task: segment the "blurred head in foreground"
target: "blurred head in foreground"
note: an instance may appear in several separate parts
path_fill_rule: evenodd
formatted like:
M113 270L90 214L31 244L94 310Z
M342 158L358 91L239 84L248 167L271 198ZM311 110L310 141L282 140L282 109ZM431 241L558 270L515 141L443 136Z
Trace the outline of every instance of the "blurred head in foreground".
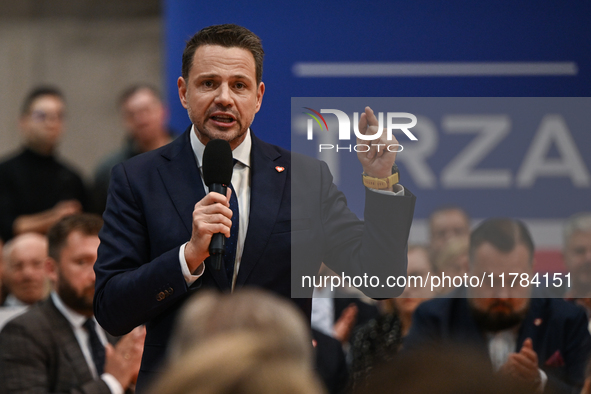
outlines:
M265 335L248 330L238 331L226 331L187 349L180 357L176 358L163 372L160 378L152 387L151 394L264 394L323 394L324 390L312 370L296 358L285 355L275 341Z
M300 364L303 368L312 368L312 341L309 328L299 310L289 302L269 293L255 289L243 289L230 294L223 294L212 291L203 291L189 301L184 307L171 340L169 359L174 360L189 352L192 348L205 342L220 334L251 333L261 338L284 359L288 359Z

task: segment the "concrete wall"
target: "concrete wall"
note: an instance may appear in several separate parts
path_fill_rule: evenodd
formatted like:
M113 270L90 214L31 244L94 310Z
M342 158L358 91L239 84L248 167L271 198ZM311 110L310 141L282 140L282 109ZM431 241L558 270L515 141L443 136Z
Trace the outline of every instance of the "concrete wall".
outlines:
M61 156L78 168L86 176L90 176L94 167L102 156L120 146L124 136L115 102L121 90L131 83L148 82L162 88L163 72L162 49L162 24L157 7L146 8L147 3L153 4L158 2L128 2L126 8L116 8L116 2L104 2L108 7L98 10L91 1L71 0L55 2L59 7L49 8L47 1L35 2L31 1L15 2L20 6L11 8L6 1L0 2L0 156L4 156L19 147L18 115L22 100L30 89L39 84L53 84L64 90L67 102L67 129L59 150Z

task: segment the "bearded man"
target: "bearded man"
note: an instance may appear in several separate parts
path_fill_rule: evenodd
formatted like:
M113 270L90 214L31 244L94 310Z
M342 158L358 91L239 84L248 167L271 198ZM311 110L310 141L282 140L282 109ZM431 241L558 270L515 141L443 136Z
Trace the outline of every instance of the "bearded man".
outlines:
M458 289L445 298L428 301L419 306L413 318L413 325L404 345L407 351L439 341L470 346L488 355L494 370L531 384L532 389L542 392L572 392L582 386L586 361L591 349L591 337L587 329L587 320L583 310L560 299L538 298L528 283L521 282L522 277L533 278L532 264L534 252L534 245L529 231L522 222L510 219L491 219L485 221L472 232L470 240L470 277L485 278L481 286ZM511 285L513 278L513 274L518 274L517 280Z

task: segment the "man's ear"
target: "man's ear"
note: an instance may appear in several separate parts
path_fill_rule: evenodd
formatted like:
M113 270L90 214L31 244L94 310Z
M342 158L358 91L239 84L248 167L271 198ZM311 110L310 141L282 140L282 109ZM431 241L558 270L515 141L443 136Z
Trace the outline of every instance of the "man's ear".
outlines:
M265 90L265 86L263 82L260 82L258 87L257 89L257 93L256 98L257 102L255 112L256 114L259 111L261 106L263 97Z
M184 108L187 108L187 99L186 101L187 86L186 82L182 76L177 79L177 84L180 101Z
M45 262L46 273L51 282L55 284L57 282L58 274L58 270L57 263L53 258L49 257L48 257Z

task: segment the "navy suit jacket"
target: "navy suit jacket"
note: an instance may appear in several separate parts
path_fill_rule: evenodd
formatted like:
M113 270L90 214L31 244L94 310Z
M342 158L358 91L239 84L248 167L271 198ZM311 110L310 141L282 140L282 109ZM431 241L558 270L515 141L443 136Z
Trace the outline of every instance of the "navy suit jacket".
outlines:
M96 266L95 317L110 334L123 335L139 324L146 324L147 334L138 385L150 374L156 371L163 358L177 312L188 295L203 288L230 289L224 270L216 271L206 264L205 272L191 287L186 285L179 263L179 247L191 238L193 206L206 195L190 141L190 127L185 133L167 146L135 157L113 168L103 227L99 235L101 240ZM336 189L325 163L298 155L262 141L252 134L251 164L251 201L249 225L235 287L256 286L290 298L292 285L301 286L301 275L316 274L322 260L335 269L342 269L353 275L373 272L371 268L394 275L406 275L406 246L414 209L414 197L409 191L403 196L386 196L372 192L366 192L365 224L347 209L345 197ZM311 307L310 298L293 299L309 317ZM386 255L389 261L375 261L378 257ZM311 288L303 297L311 297ZM302 263L292 265L292 259Z
M531 337L534 349L538 357L539 368L545 371L549 379L544 392L579 392L584 380L584 369L591 350L591 337L587 328L587 317L583 310L561 299L543 298L532 298L529 310L519 329L515 352L518 352L526 339ZM405 350L410 350L440 341L472 346L477 350L488 355L488 348L485 334L479 329L473 318L466 298L439 298L422 303L414 313L412 327L404 343Z

